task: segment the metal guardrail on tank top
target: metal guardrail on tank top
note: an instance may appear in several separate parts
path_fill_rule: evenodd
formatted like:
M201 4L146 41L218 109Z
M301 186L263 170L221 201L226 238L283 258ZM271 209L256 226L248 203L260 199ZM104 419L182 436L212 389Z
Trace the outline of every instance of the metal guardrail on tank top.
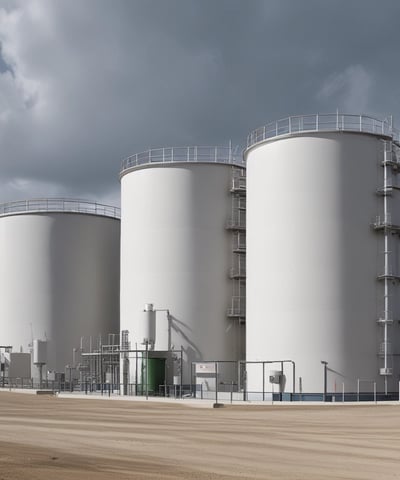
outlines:
M297 116L293 116L278 120L258 128L249 134L247 140L247 148L264 141L275 137L310 132L321 132L338 131L379 135L392 138L396 142L400 142L400 132L392 126L392 119L379 120L369 116L363 115L341 114L339 112L330 114L317 114Z
M120 217L120 209L116 207L80 199L50 198L48 199L35 199L11 202L0 204L0 216L29 213L41 213L50 212L57 213L61 212L68 213L81 213L102 216L119 219Z
M218 163L229 164L237 166L244 166L244 162L241 153L236 153L236 151L229 147L201 146L192 146L190 147L174 147L153 149L143 152L135 154L122 161L121 170L121 174L128 169L144 165L156 163L160 164L179 163Z

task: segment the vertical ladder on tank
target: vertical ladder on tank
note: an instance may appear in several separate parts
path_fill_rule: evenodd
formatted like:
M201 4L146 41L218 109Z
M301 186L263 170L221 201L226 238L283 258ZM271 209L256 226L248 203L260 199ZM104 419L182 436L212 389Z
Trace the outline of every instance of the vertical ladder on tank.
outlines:
M386 395L388 392L388 377L393 374L393 358L392 345L389 339L389 329L393 322L393 309L392 292L396 284L400 279L397 268L396 259L393 258L393 251L392 244L396 240L396 236L400 234L400 226L394 222L392 216L390 198L393 194L393 191L398 189L393 179L400 170L400 147L394 141L384 141L384 155L382 163L383 171L383 187L377 190L377 194L383 197L383 214L376 217L374 224L374 229L382 233L384 246L383 253L383 272L378 275L377 279L383 282L383 314L378 318L377 322L382 328L381 340L378 354L383 360L383 365L380 369L380 375L384 377L385 391Z
M228 318L237 318L240 324L245 324L246 274L246 179L245 170L240 168L232 167L232 174L230 190L231 196L231 215L228 220L227 227L232 233L232 264L229 273L232 283L232 292L231 303L227 311Z

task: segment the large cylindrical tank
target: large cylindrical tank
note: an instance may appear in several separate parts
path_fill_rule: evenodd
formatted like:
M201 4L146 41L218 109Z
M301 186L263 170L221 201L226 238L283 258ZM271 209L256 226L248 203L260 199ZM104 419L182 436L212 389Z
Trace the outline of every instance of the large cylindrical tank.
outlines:
M234 171L243 167L242 159L235 159L228 148L187 147L153 150L131 157L124 162L121 177L121 330L129 331L130 349L144 349L141 320L144 303L152 303L156 312L156 341L154 347L155 351L183 350L183 383L190 383L192 362L207 360L238 360L240 356L240 343L243 339L243 326L239 325L239 319L228 316L228 308L232 303L233 287L230 272L232 265L232 231L228 228L232 212L232 180ZM176 371L171 372L167 381L172 383L172 373L180 373Z
M340 393L344 387L346 392L366 391L373 392L375 381L382 392L385 376L389 382L389 390L396 389L396 356L389 357L390 369L384 372L381 343L384 338L384 277L378 278L384 271L384 232L373 228L375 216L382 215L385 195L395 196L395 190L383 192L383 168L386 150L393 139L393 131L388 123L362 116L342 115L316 115L286 119L259 129L251 134L245 156L247 164L247 313L246 349L248 362L279 361L264 369L279 367L281 360L293 361L284 364L283 392L293 392L293 383L297 392L322 394L325 390ZM261 392L263 383L262 363L247 365L248 392ZM396 306L393 300L391 318L386 327L391 331L393 343L398 335L395 325L390 326ZM393 243L391 262L392 273L397 269L396 247ZM264 388L270 392L273 387L266 376ZM393 278L389 282L392 290L397 279ZM392 181L396 181L396 174L392 172Z
M8 203L0 206L0 334L2 344L12 345L14 351L29 351L33 349L33 341L37 339L47 340L46 369L63 372L67 364L72 365L74 348L79 353L81 337L92 337L97 340L100 334L119 333L119 252L120 230L119 210L115 208L78 200L49 199Z

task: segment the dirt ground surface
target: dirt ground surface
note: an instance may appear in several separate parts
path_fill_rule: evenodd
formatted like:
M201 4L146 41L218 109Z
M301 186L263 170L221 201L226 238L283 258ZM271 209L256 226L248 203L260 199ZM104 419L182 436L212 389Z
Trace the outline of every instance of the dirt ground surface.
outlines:
M0 397L0 480L66 480L145 479L230 480L239 478L250 479L380 479L400 479L400 405L322 406L228 406L219 409L190 407L179 402L172 404L102 400L84 400L1 392Z

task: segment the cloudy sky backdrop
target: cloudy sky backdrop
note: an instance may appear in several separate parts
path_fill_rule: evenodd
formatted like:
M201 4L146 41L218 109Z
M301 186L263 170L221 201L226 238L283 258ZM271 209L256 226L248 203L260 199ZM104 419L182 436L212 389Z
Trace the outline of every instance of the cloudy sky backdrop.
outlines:
M337 108L346 113L367 113L380 117L392 114L400 127L400 89L399 36L400 2L395 0L200 0L0 0L0 202L36 197L71 196L119 204L118 174L122 158L152 147L190 145L211 145L244 144L246 135L253 129L270 121L294 114L335 112Z

